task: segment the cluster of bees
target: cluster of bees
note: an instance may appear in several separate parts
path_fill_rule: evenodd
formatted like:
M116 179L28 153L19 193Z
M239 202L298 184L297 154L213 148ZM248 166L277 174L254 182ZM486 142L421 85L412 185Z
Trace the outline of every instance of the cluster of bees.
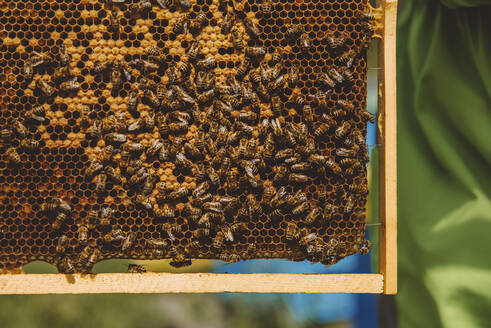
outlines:
M326 72L316 72L320 87L317 94L304 95L296 91L301 69L296 65L285 65L286 50L276 49L266 61L267 49L259 45L261 28L245 13L245 1L220 1L219 9L223 12L222 33L229 36L235 52L245 57L235 72L226 76L225 84L217 80L217 59L202 54L199 41L190 42L184 58L174 66L167 68L167 59L160 47L150 48L142 58L131 60L96 62L92 72L94 76L109 78L113 93L118 94L126 82L136 81L126 100L126 112L120 112L98 119L89 105L81 109L79 123L88 140L104 143L105 147L99 156L91 160L85 170L86 179L95 183L95 193L102 198L115 185L121 186L137 208L149 212L162 237L146 239L144 253L151 258L171 258L171 266L180 267L188 265L206 249L211 250L219 259L230 262L253 257L257 246L251 242L240 252L232 251L232 245L249 231L249 224L265 217L274 225L287 218L284 236L289 248L309 261L331 264L353 251L347 249L342 241L335 237L325 240L312 228L327 224L334 215L361 216L368 191L365 184L353 178L347 192L341 187L334 188L335 200L325 191L317 191L315 199L304 189L311 183L325 184L340 177L353 177L364 170L369 158L364 135L345 119L357 115L365 122L374 122L373 115L348 100L336 99L334 109L329 104L330 95L338 88L350 89L354 82L353 62L362 50L346 46L348 35L327 33L324 40L330 52L335 55L337 65ZM71 273L77 271L89 272L107 249L127 255L135 247L137 235L114 224L114 210L109 205L90 212L77 223L77 240L82 249L77 258L65 255L69 239L63 233L63 228L72 212L70 205L61 199L53 199L44 203L41 209L50 219L52 230L59 232L56 249L59 258L58 267L61 272ZM75 93L80 89L79 78L71 76L68 67L70 57L64 47L55 59L50 54L33 53L23 68L24 80L31 81L35 70L44 66L56 67L49 81L41 79L35 81L35 86L46 99L56 94ZM186 13L191 7L189 0L142 1L127 7L133 16L145 16L156 6L181 9L182 13L172 27L172 32L177 35L189 32L196 37L207 23L206 13ZM21 165L17 149L8 145L15 136L22 139L18 146L30 151L39 148L39 141L28 139L29 130L26 126L44 122L44 107L38 106L25 113L24 122L17 120L1 131L1 140L6 149L5 153L13 165ZM179 175L195 178L196 188L175 188L150 171L147 162L172 163ZM312 41L301 24L289 24L284 35L289 44L306 54L312 50ZM126 1L107 1L111 15L108 28L117 39L120 29L118 6ZM363 30L362 48L367 47L373 31L371 14L356 12ZM335 155L319 150L318 145L331 136L336 140ZM288 102L300 117L299 122L286 122L283 117ZM135 136L156 133L161 136L145 147ZM365 255L371 245L360 238L355 243L355 250ZM184 228L192 232L187 245L178 245L174 242L182 237ZM260 6L264 15L272 12L273 3L267 0ZM92 232L96 229L103 230L102 241L93 241ZM156 73L166 69L166 84ZM130 266L130 272L144 272L141 266ZM147 108L145 116L140 114L141 103ZM127 119L127 114L133 116L130 124ZM193 138L187 137L192 129Z

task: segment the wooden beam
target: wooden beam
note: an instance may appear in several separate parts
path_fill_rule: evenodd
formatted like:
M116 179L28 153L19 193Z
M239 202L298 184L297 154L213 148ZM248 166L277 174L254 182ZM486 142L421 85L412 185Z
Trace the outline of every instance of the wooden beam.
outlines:
M0 294L80 294L103 293L211 293L234 292L265 293L383 293L383 276L379 274L243 274L189 273L149 273L139 274L117 273L85 275L76 274L72 275L54 274L20 274L0 275Z
M384 12L383 21L383 35L379 55L379 63L384 69L379 72L379 142L380 146L379 157L380 170L379 179L379 211L381 226L379 234L379 260L380 272L384 277L384 294L397 294L397 138L396 81L396 32L397 0L384 0L383 5Z

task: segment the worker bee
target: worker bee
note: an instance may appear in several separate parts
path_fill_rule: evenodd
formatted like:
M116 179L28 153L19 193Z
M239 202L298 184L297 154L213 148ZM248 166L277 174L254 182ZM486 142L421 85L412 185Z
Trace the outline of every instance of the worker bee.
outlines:
M345 121L335 130L335 134L336 138L341 139L348 133L351 128L351 124L349 122Z
M172 0L156 0L157 4L163 9L168 9L172 6L173 2Z
M48 54L36 52L37 51L32 51L32 54L29 60L34 68L35 67L42 65L50 65L54 61L52 56Z
M254 195L250 194L246 197L246 203L248 208L249 216L251 219L256 220L260 217L259 216L263 214L263 210L261 205L256 199Z
M300 232L297 225L296 224L292 222L288 222L285 231L286 239L289 241L296 240L300 238Z
M327 123L322 123L315 129L314 134L317 137L321 137L327 134L328 130L330 129L331 125Z
M194 222L198 221L202 213L202 210L199 208L191 206L193 205L187 204L186 205L183 210L183 215L188 217Z
M146 195L141 194L137 194L134 198L134 203L139 206L147 210L152 210L153 206L153 205L149 197L144 196Z
M60 65L62 66L66 66L70 63L71 59L71 57L68 53L67 49L65 45L61 45L60 50L59 59L60 57Z
M368 121L373 124L375 123L375 118L374 114L371 113L366 110L363 110L359 112L361 117L365 122Z
M354 50L350 49L342 53L337 59L338 62L342 65L344 65L349 68L350 67L352 67L354 60L357 54L356 53Z
M231 12L227 11L222 21L221 28L221 33L225 35L227 35L230 33L232 26L234 26L235 19L235 15Z
M365 21L361 22L361 27L365 34L366 35L370 37L374 34L374 26L370 23L368 21Z
M240 63L240 64L238 68L237 67L237 71L236 75L237 79L242 80L247 74L250 68L251 64L250 60L246 58ZM258 86L262 86L261 84ZM263 87L264 89L264 86Z
M340 48L346 43L347 39L347 38L346 34L342 33L337 37L332 34L327 35L324 39L325 42L327 43L328 47L334 50L336 50Z
M21 162L21 160L20 156L15 148L11 147L5 151L5 153L7 158L10 162L11 164L15 165L19 165Z
M56 85L60 84L63 81L69 78L70 75L68 66L59 66L61 67L57 68L51 76L51 81Z
M40 80L36 80L36 88L40 90L46 97L50 97L54 95L55 91L55 89L48 82Z
M94 66L93 70L95 74L99 74L103 73L107 71L113 67L113 62L109 61L99 62L101 61L96 61L94 65Z
M345 80L344 76L337 70L335 68L331 68L328 72L329 75L335 82L340 84L344 82Z
M88 129L86 134L88 138L93 139L98 139L102 137L103 133L102 125L102 121L100 120L94 120L93 124Z
M96 184L95 189L96 193L100 194L104 193L105 189L106 189L107 175L105 174L98 174L96 177Z
M340 157L355 157L357 153L358 152L354 149L353 149L340 148L336 149L336 155Z
M193 238L198 239L204 239L209 237L211 232L209 228L200 228L196 230L195 230L192 232Z
M221 249L223 245L224 239L225 239L224 236L223 232L220 229L216 234L214 238L213 236L212 243L212 247L216 249Z
M109 25L109 31L113 33L113 36L118 37L120 32L120 23L117 11L115 10L111 10L111 15Z
M307 233L301 238L300 239L298 243L302 246L304 247L316 241L317 237L317 234L315 233Z
M186 266L188 266L192 264L191 259L190 259L183 253L177 253L172 259L169 263L172 266L176 268L180 268Z
M135 4L131 5L130 8L131 13L133 17L140 16L142 16L146 14L152 10L152 4L150 1L142 0Z
M177 18L172 30L174 34L178 35L181 34L185 34L187 30L187 26L189 21L189 16L185 14L183 15L180 16L182 17Z
M249 35L251 39L259 39L261 32L261 31L258 25L255 24L252 20L247 17L244 17L243 20L244 26L246 31Z
M299 183L306 183L309 179L309 177L303 174L293 173L291 174L289 174L288 179L290 182Z
M337 163L330 157L325 161L325 167L335 174L338 175L341 173L341 169Z
M65 257L61 260L61 261L59 269L60 271L60 273L71 274L75 272L75 268L73 264L70 259L71 258Z
M296 40L303 32L303 28L298 24L293 24L289 26L288 26L286 31L285 36L290 42L296 41Z
M61 92L65 92L67 93L71 92L75 92L79 90L80 89L80 85L77 81L77 78L75 77L67 81L63 82L59 85L59 89Z
M88 241L88 236L89 230L87 226L85 225L80 225L77 230L77 239L80 245L86 245Z
M156 218L163 219L171 219L175 217L176 215L174 209L173 209L167 204L163 204L162 208L160 208L154 209L154 213L156 217Z
M29 152L33 152L40 149L40 143L38 140L30 139L22 139L20 143L20 147L24 149L25 151Z
M181 226L177 224L173 224L166 222L168 223L163 223L161 227L161 230L166 233L171 241L175 241L176 239L175 234L177 234L181 232Z
M217 63L214 57L208 57L204 59L197 62L196 65L196 69L199 71L209 71L215 69L217 65Z
M36 106L29 110L24 113L24 119L25 117L27 123L35 122L37 123L41 123L45 121L45 110L43 106Z
M299 41L300 47L303 52L307 52L310 51L312 44L312 42L309 37L307 33L302 33L299 38Z
M22 75L24 78L26 82L30 82L33 78L34 76L34 67L31 61L30 60L26 60L22 68Z
M109 244L113 243L120 242L125 239L125 237L124 232L120 229L114 229L104 235L103 238L104 242Z
M86 267L89 268L91 268L96 264L100 257L101 253L100 249L94 248L92 253L90 255L88 259Z
M190 0L175 0L174 3L176 5L182 9L185 10L189 10L191 8L191 4Z
M51 226L53 230L60 230L63 225L67 219L69 217L63 212L59 212L56 216Z
M328 74L324 73L322 73L318 80L323 86L328 88L331 89L335 87L336 86L336 82L332 79L330 78Z
M206 14L201 12L190 22L189 27L192 34L196 34L199 33L204 24L206 18Z
M137 142L128 142L123 145L123 149L129 152L131 155L136 156L137 156L143 152L144 148L142 144Z
M320 208L316 206L317 207L313 207L306 216L305 218L305 222L307 225L311 225L315 223L320 217L322 213L321 209Z
M128 267L127 272L130 273L146 273L147 271L144 265L132 264L128 264Z
M105 169L105 173L106 173L108 178L114 183L116 184L120 184L122 183L122 179L117 169L116 169L111 166L107 166Z
M303 108L302 112L303 116L303 120L308 124L310 125L313 124L314 120L313 111L310 105L304 105Z
M261 5L261 12L264 14L270 14L272 12L273 2L272 0L263 0L263 1Z
M262 47L246 47L245 50L245 55L250 58L254 60L257 60L261 58L266 54L266 50Z
M365 255L370 251L371 245L370 241L369 240L365 240L362 244L358 251L361 255Z
M299 69L297 64L294 64L289 68L288 73L288 79L287 77L288 84L290 88L294 88L296 85L298 81L299 77Z
M230 193L234 193L239 190L239 186L238 173L233 169L226 173L226 177L227 187Z
M197 59L200 51L200 47L199 42L195 41L192 41L188 50L187 51L188 58L191 62L195 62Z
M215 213L219 213L219 214L223 212L222 204L219 202L204 202L203 205L203 209L206 211L214 212Z
M56 248L56 252L59 254L63 254L66 252L66 248L68 244L68 239L66 235L63 235L59 237Z
M0 139L1 143L6 144L10 143L13 137L13 133L11 129L9 128L4 128L0 130Z
M347 67L341 67L340 72L342 74L343 80L346 85L350 85L354 84L355 80L354 73Z
M165 249L169 246L169 242L165 240L151 239L146 239L146 245L148 248L157 249Z
M168 199L171 201L173 201L181 199L188 196L188 189L187 191L186 187L182 187L177 190L170 193L169 192Z
M130 62L131 66L135 68L140 71L141 74L145 76L159 69L159 65L158 65L154 63L153 62L141 59L136 59ZM146 81L150 81L148 78L147 80L143 80Z
M336 103L337 107L341 108L341 109L345 110L350 113L354 111L354 107L353 103L346 100L339 99L341 100L337 100Z
M268 90L271 91L275 91L282 90L285 84L286 80L284 75L280 75L278 78L268 84Z

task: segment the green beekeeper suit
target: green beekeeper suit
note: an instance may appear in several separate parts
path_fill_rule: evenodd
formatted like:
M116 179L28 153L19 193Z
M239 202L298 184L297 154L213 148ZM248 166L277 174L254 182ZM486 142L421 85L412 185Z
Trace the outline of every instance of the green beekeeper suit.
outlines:
M397 42L398 108L399 276L398 312L400 327L491 327L491 52L491 0L400 0Z

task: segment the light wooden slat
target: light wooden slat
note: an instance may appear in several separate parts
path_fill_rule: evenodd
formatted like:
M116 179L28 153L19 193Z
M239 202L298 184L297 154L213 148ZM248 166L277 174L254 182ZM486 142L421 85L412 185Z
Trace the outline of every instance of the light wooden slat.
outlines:
M379 210L380 220L382 224L379 235L379 258L380 272L384 277L384 294L397 294L397 147L397 142L396 79L396 28L397 0L384 0L383 5L384 12L383 23L384 28L380 51L379 63L384 69L379 72L379 140L381 145L379 153L380 172L379 177Z
M150 273L140 274L108 273L92 275L32 274L0 275L0 294L78 294L101 293L210 293L233 292L271 293L383 293L383 276L379 274L231 274L201 273Z

